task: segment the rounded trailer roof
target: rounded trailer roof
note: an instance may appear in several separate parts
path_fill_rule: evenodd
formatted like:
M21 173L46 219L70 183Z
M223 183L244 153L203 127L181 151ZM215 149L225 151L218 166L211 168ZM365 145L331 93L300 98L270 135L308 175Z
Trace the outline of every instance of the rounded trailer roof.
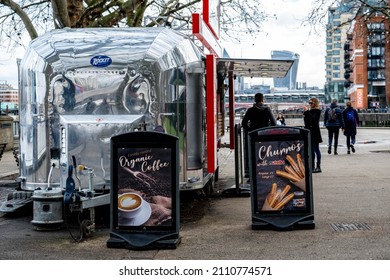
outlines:
M111 58L111 63L102 67L126 68L130 64L140 61L144 63L159 63L162 68L169 68L195 61L199 61L202 55L200 51L192 41L184 35L169 28L163 27L155 27L151 28L143 27L138 28L109 28L71 29L69 28L53 30L39 37L31 42L21 63L21 68L27 68L43 72L48 68L46 64L50 64L53 72L63 72L91 67L91 59L95 57Z

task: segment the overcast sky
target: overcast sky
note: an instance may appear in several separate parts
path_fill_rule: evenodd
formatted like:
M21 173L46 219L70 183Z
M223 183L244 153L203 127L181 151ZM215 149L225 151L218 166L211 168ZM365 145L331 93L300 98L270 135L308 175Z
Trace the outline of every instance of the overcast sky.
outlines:
M21 48L16 54L12 55L5 50L0 47L0 83L6 82L11 85L15 88L17 88L17 64L16 59L17 57L22 58L24 52Z
M301 26L302 19L309 13L311 0L267 0L262 2L262 6L266 8L268 14L274 14L276 18L270 18L263 26L264 31L256 38L252 40L247 40L246 43L239 46L236 44L232 45L226 44L230 56L236 58L271 58L271 50L285 50L300 54L300 59L298 69L297 82L306 82L308 86L316 86L323 88L325 81L325 30L321 36L310 34L310 28ZM261 79L261 83L272 85L272 80L268 79Z
M322 88L325 82L325 30L323 36L314 35L310 35L310 28L301 27L301 21L308 12L310 7L311 0L264 0L261 5L267 9L268 14L275 14L276 18L270 18L264 25L264 32L255 38L247 38L242 45L222 43L227 49L231 57L240 58L270 58L271 50L287 50L300 54L300 60L298 70L297 82L306 82L308 86L318 86ZM0 81L5 81L17 88L17 71L16 58L22 58L25 51L19 50L14 56L7 53L0 49ZM272 85L272 80L268 79L263 79L259 82ZM254 81L256 84L260 81Z

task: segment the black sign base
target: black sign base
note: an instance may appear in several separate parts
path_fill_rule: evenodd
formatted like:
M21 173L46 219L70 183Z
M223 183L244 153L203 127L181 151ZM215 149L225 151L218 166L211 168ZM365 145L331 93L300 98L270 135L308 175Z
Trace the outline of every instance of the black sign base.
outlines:
M233 186L229 188L223 190L222 194L221 195L225 197L250 197L251 193L250 185L248 184L242 184L241 186L237 187L238 186Z
M282 231L283 230L288 231L286 230L303 229L315 229L314 215L303 216L299 215L283 216L268 215L263 215L260 217L252 216L252 229L257 230L278 230Z
M235 138L234 142L236 143L234 152L235 170L235 185L230 188L223 190L222 196L227 197L250 197L251 191L250 184L245 184L244 182L242 158L242 130L240 124L235 124ZM246 155L246 152L243 154Z
M150 233L146 234L142 233L120 233L110 232L110 238L107 242L107 248L123 248L137 250L143 250L166 249L176 249L180 242L181 242L181 238L178 233Z

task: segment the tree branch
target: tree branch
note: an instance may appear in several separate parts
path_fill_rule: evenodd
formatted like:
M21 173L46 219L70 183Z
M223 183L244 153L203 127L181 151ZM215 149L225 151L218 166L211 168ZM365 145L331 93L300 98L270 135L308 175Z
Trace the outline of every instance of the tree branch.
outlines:
M0 0L0 4L4 4L3 5L8 7L18 15L21 19L24 24L27 31L29 35L32 40L38 37L38 34L34 26L29 17L24 11L18 4L11 0Z

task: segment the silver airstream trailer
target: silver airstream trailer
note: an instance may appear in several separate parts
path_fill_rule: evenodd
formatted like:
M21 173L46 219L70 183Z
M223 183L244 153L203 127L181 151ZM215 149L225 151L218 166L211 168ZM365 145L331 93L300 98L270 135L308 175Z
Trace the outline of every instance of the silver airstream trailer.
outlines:
M101 28L97 29L71 29L53 30L31 42L19 66L20 82L20 162L21 189L31 191L49 186L64 189L68 175L68 167L77 163L78 179L78 188L108 188L110 175L110 138L115 135L140 130L152 131L157 130L177 136L180 140L180 190L193 190L203 188L215 175L204 171L207 154L205 150L205 86L204 82L205 70L203 54L189 38L169 28ZM84 170L93 170L93 176Z
M229 126L234 127L234 76L273 77L284 77L291 66L293 61L281 60L262 60L218 58L215 53L204 54L188 36L166 27L144 28L59 29L51 31L32 41L19 65L20 169L20 191L0 206L0 212L13 212L25 201L34 200L34 225L43 226L52 223L56 226L62 222L59 198L64 192L67 196L68 178L76 176L75 187L86 196L80 209L90 209L92 224L94 219L94 207L110 203L111 137L134 131L157 131L177 136L179 140L179 187L180 191L204 189L209 192L218 176L218 150L225 132L225 95L229 94ZM230 148L234 148L234 135L230 129ZM81 224L85 231L93 230L93 225ZM44 207L60 209L53 215Z

